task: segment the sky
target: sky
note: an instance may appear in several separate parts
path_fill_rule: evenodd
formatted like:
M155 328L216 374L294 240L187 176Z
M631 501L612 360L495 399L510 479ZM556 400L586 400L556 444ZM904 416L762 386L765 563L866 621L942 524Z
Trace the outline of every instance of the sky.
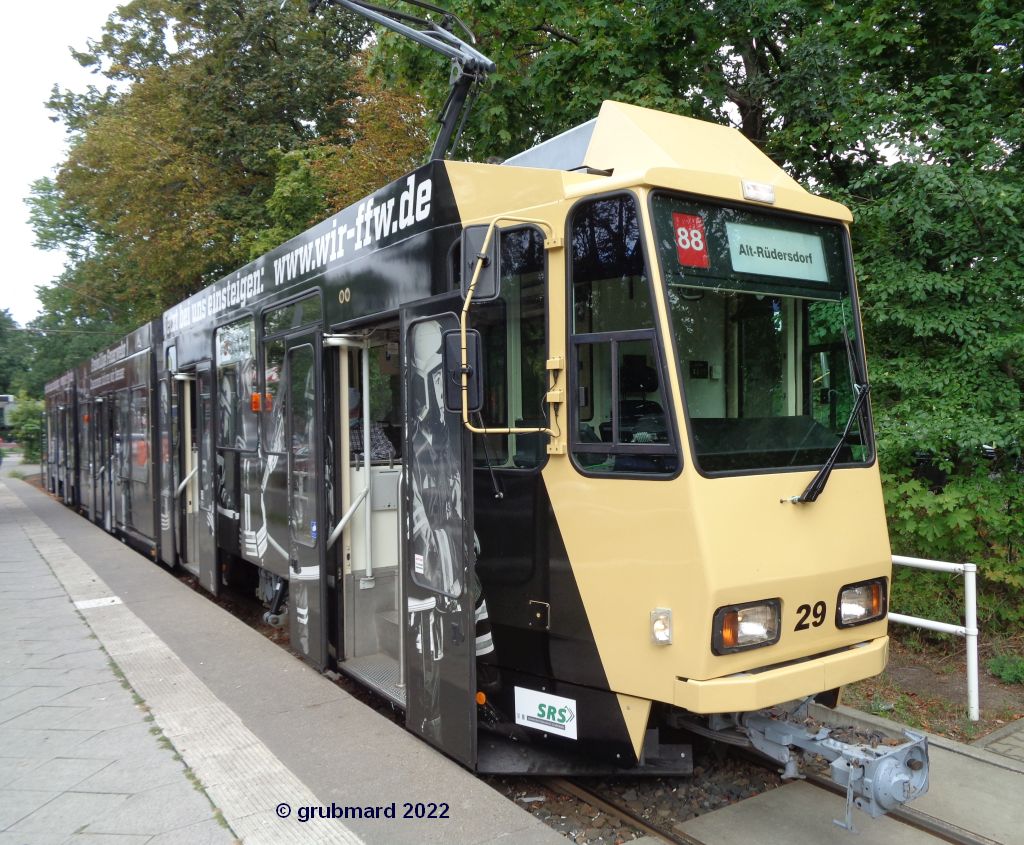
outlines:
M24 202L34 180L51 175L66 153L66 139L62 125L51 122L44 104L54 83L81 92L91 83L100 86L105 82L79 66L70 55L70 47L84 49L87 39L97 39L109 14L119 5L118 0L52 0L48 3L9 3L5 11L5 29L8 34L0 54L0 78L5 79L6 128L0 136L0 229L3 233L6 271L0 283L0 310L7 309L22 326L38 314L39 307L34 288L58 277L64 265L63 254L43 252L33 246L34 236L28 221L28 208Z

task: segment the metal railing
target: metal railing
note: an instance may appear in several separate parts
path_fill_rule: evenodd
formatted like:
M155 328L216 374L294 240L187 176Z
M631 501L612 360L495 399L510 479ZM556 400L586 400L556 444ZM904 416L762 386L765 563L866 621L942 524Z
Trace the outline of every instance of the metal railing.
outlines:
M965 625L961 626L891 612L887 615L890 621L963 637L966 641L968 696L968 715L973 722L980 719L979 692L977 604L976 579L977 566L973 563L953 563L893 555L892 560L893 564L933 571L962 574L964 578L965 606Z

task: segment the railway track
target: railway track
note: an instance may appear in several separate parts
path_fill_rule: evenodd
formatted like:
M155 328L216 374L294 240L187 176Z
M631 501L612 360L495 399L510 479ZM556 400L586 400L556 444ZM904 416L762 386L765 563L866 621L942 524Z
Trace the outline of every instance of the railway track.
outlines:
M546 778L541 783L554 792L569 795L590 805L601 812L635 829L652 842L668 843L672 845L720 845L718 837L700 838L681 829L678 823L668 827L653 822L616 799L614 795L596 790L588 785L567 778ZM910 807L904 807L889 813L887 817L893 821L922 832L929 837L929 841L950 843L954 845L1002 845L996 841L948 823L937 820ZM845 798L845 790L822 775L809 773L803 781L818 790ZM869 845L871 839L851 840L851 845ZM842 841L840 837L850 835L836 828L836 841ZM768 768L772 766L749 754L751 759ZM772 841L764 838L762 828L760 841L767 843ZM710 811L723 812L724 808Z
M574 781L563 778L545 778L542 783L554 792L567 794L587 803L609 816L619 819L639 831L654 842L662 842L683 845L708 845L703 841L679 832L670 832L650 824L643 818L626 807L593 790Z

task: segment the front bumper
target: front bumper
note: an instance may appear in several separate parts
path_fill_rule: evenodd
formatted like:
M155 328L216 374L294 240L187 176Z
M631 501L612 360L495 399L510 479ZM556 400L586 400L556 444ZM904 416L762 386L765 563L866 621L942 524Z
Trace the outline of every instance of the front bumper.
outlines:
M885 667L888 657L888 637L884 636L828 655L757 672L749 672L708 680L676 679L673 698L674 705L693 713L705 714L755 711L845 685L880 673Z

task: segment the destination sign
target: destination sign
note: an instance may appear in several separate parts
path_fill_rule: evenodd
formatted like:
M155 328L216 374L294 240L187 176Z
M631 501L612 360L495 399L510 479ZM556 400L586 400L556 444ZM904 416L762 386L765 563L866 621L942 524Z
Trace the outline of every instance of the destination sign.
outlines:
M727 236L733 271L739 272L827 283L828 277L822 241L820 236L740 223L726 222Z

